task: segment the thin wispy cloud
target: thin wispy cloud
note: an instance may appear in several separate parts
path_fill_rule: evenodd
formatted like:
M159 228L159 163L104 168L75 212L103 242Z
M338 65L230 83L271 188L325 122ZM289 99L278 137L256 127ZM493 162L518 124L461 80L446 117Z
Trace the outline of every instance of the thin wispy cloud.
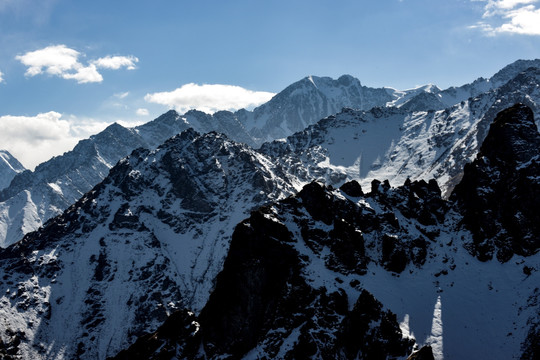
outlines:
M107 56L91 61L85 65L79 59L85 56L75 49L68 48L66 45L53 45L37 50L28 52L22 55L15 56L17 60L27 67L25 74L28 77L44 74L75 80L79 83L94 83L103 81L103 76L97 69L106 69L117 70L124 67L130 70L135 69L135 65L139 60L133 56Z
M21 18L29 18L38 24L42 24L46 23L50 20L50 16L59 0L0 0L0 13L10 13Z
M476 2L480 1L485 3L483 16L481 21L470 27L482 30L486 35L494 36L500 34L516 34L536 36L540 35L540 8L537 7L540 0L481 0L471 0Z
M113 96L119 99L123 99L127 97L128 95L129 97L129 92L123 92L119 93L113 94L115 95Z
M207 84L201 85L190 83L169 92L158 92L146 95L145 99L147 102L165 105L180 112L185 112L191 109L195 109L209 113L213 113L220 110L237 110L243 108L248 108L257 106L270 100L275 94L269 92L253 91L237 86L217 84Z

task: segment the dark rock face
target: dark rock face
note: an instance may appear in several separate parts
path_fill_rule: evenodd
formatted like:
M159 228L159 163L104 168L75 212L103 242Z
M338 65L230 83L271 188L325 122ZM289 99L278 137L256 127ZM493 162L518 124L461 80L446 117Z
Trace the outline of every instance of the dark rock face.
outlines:
M356 180L353 180L342 185L340 188L343 192L352 197L359 197L364 195L364 194L360 185Z
M353 310L345 317L339 339L342 343L345 358L350 359L364 358L365 359L385 359L390 355L394 355L406 353L411 343L403 339L401 331L397 323L396 315L388 311L384 311L381 304L368 292L363 290L354 306Z
M0 249L0 291L3 311L7 314L0 325L0 332L6 348L17 356L25 358L55 358L55 351L61 352L65 358L95 359L114 354L148 331L153 331L175 310L185 308L199 311L204 305L225 257L237 218L247 216L253 208L274 197L265 191L290 192L289 186L268 171L271 166L247 146L235 143L216 133L200 135L191 129L170 139L156 151L138 149L111 169L108 177L62 214L52 219L44 226L6 249ZM32 319L40 317L40 325L26 328L26 338L15 338L22 346L14 346L6 329L15 328L9 321L19 317ZM195 265L179 269L174 263L180 257L170 248L181 249L182 255L194 263L200 259L200 270L193 270ZM262 276L276 277L284 266L275 268L253 268ZM43 347L27 350L31 341L52 345L48 348ZM26 288L27 279L35 279L35 286ZM270 265L278 264L283 254L279 253ZM261 283L272 284L281 282L262 278ZM265 230L266 234L283 239L280 234ZM183 248L187 241L193 241L197 246ZM3 304L16 300L17 306L8 307ZM217 228L216 233L208 235L203 231ZM254 318L267 316L252 312ZM98 344L109 344L106 350Z
M431 346L427 345L423 346L420 350L415 352L408 357L407 360L434 360L434 357L433 352Z
M465 168L465 175L448 202L443 199L436 181L406 181L403 186L392 189L388 181L373 181L370 193L365 195L357 182L346 183L339 190L314 182L307 185L297 195L259 209L236 227L227 259L209 301L197 319L181 317L175 327L188 329L190 324L197 324L198 334L191 333L174 340L156 334L148 335L155 345L136 344L127 351L137 359L135 348L157 349L150 356L147 351L142 358L240 358L248 353L261 358L382 359L407 356L412 351L413 341L403 338L395 316L356 281L346 285L336 277L334 285L314 286L313 272L331 270L333 275L365 275L369 262L375 262L396 275L411 266L422 267L427 258L431 258L442 228L447 225L447 215L454 205L462 212L462 222L473 234L473 242L468 249L481 260L489 260L495 251L500 262L508 261L514 253L526 256L537 253L540 223L538 166L540 139L530 109L520 104L500 113L493 125L477 159ZM523 359L536 359L538 352L538 321L532 318L530 330L523 344ZM433 352L429 345L410 355L408 359L434 359ZM525 266L522 273L529 276L535 269ZM537 297L532 297L531 304L536 306ZM446 270L433 275L447 274Z
M463 223L473 234L473 242L468 249L482 261L487 261L495 255L499 261L506 262L515 254L526 256L536 253L540 247L540 180L538 176L540 169L539 159L540 149L540 136L534 122L532 111L526 105L518 104L499 113L494 121L475 161L465 167L463 179L450 198L457 203L464 216Z
M206 351L211 354L242 354L256 345L276 315L276 311L282 298L287 292L287 284L297 285L295 279L298 275L298 254L286 243L291 241L288 231L284 226L266 218L262 212L254 212L249 221L242 223L236 228L223 272L218 276L216 288L200 316Z
M195 344L200 340L199 331L199 325L192 313L186 310L181 310L172 314L156 332L142 336L128 349L122 351L114 358L118 360L145 359L147 360L160 359L169 359L175 356L177 346L183 348L186 353L194 353L196 349L190 348L190 344Z
M410 254L414 241L402 238L395 224L397 218L390 212L379 215L369 208L336 196L337 191L314 182L305 186L299 194L253 212L250 217L236 227L227 259L217 280L215 290L196 321L200 328L197 336L183 337L176 341L178 351L173 354L168 352L172 347L170 338L155 333L146 337L148 344L140 340L126 352L132 359L143 358L229 358L236 359L255 351L259 357L293 359L316 357L324 359L347 359L351 358L382 359L407 356L412 349L413 341L403 337L395 315L389 311L367 291L356 284L354 294L348 293L338 284L334 288L312 286L308 268L312 262L311 255L320 258L326 268L338 274L364 274L369 261L363 236L364 232L377 236L393 236L391 253L380 256L391 256L388 267L391 271L401 272L409 263L420 264L417 259L411 261ZM378 197L388 202L407 199L406 193L391 195L395 191L386 189ZM184 316L175 326L180 329L188 326ZM151 355L137 352L141 349L158 349ZM154 344L155 339L160 339L162 347ZM403 257L396 261L397 252ZM349 302L355 305L349 309ZM355 188L354 184L345 187Z

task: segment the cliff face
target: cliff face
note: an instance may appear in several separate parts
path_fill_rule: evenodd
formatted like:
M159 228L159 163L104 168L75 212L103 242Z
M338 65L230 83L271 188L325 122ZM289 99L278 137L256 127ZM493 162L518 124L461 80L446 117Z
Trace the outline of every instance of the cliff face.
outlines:
M456 188L451 198L457 203L464 216L463 223L473 234L473 242L469 248L473 254L483 261L489 260L495 255L500 262L507 262L514 254L526 256L536 253L540 247L540 180L538 176L540 168L540 135L535 124L532 111L524 105L518 104L499 113L492 125L476 159L465 167L462 181Z

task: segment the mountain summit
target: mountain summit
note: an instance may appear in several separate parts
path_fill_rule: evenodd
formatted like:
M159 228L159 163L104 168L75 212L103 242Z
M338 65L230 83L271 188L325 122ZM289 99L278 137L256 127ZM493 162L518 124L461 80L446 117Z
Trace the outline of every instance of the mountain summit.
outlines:
M6 150L0 150L0 190L8 186L13 178L19 173L25 170L24 166L14 157Z

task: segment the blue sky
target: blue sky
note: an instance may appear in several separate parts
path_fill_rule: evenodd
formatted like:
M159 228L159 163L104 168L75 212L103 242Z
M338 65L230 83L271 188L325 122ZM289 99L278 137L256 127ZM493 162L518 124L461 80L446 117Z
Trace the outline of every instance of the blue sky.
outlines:
M354 75L365 85L373 87L388 86L401 89L432 83L442 88L467 83L480 76L489 77L504 66L520 58L531 59L540 57L540 0L382 0L378 1L326 0L249 1L200 0L196 1L172 0L134 1L0 0L0 148L6 148L30 168L51 156L68 150L80 139L98 131L115 120L129 126L151 120L170 108L184 109L196 107L209 111L257 105L290 84L308 75L337 77L343 74Z

